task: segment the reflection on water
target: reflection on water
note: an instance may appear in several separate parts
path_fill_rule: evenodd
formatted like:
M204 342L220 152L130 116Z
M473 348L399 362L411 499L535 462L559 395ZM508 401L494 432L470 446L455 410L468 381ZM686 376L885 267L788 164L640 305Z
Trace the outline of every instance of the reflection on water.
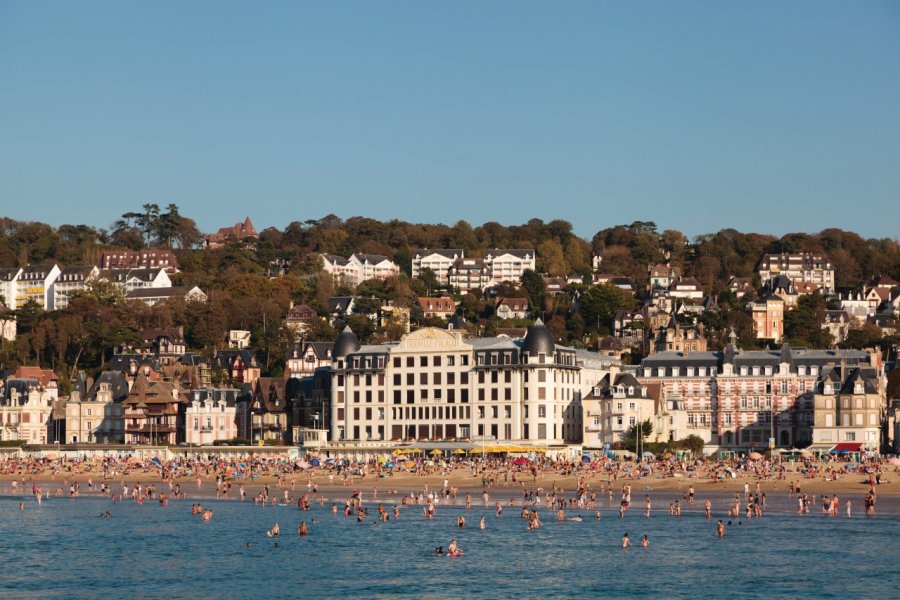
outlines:
M623 519L605 503L601 520L583 510L584 521L557 523L551 513L543 513L544 528L528 533L517 508L508 508L498 520L492 510L469 510L467 529L456 528L456 518L463 508L440 506L435 520L423 520L420 507L403 508L400 520L373 525L375 511L365 524L330 513L330 505L307 512L285 507L258 507L249 502L209 502L215 513L211 523L190 515L190 501L177 502L164 509L153 503L120 505L97 499L49 499L41 508L28 496L24 513L18 510L19 498L0 497L0 560L5 567L0 583L0 597L177 597L226 598L296 596L365 598L418 595L430 598L565 597L773 597L893 597L900 573L895 561L885 559L884 546L900 535L900 520L895 516L825 518L815 511L802 517L792 514L788 498L776 499L777 511L759 520L734 519L723 540L715 537L715 519L723 517L727 497L715 498L715 518L709 522L693 508L678 518L665 515L666 498L654 496L654 515L644 519L639 505ZM455 537L466 555L457 559L432 555L435 546L445 546ZM299 538L294 532L300 520L312 521L309 538ZM274 522L281 524L282 536L275 541L264 536ZM618 545L627 531L636 547L623 551ZM649 549L639 548L640 537L646 533L652 542ZM480 515L486 515L487 530L476 528ZM114 515L109 519L97 518L106 509Z

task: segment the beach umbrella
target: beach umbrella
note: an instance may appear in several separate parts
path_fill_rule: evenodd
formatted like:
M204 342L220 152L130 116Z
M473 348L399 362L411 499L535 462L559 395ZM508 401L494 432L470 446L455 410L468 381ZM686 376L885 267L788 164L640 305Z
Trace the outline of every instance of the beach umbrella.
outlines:
M524 465L528 463L528 460L524 458L518 458L513 461L514 464L519 465Z
M408 453L413 454L424 454L424 450L417 448L413 448L408 450Z
M442 455L443 454L441 450L437 449L433 449L429 454L433 456L440 455Z
M330 464L335 462L335 459L333 458L328 458L327 460L326 458L326 463L328 463Z
M395 460L400 461L404 461L408 460L408 456L404 455L406 454L401 454L396 456L395 455Z
M383 456L380 456L376 459L378 463L382 463L382 464L387 462L387 458Z
M397 456L405 453L405 450L403 449L397 448L399 449L395 449L392 453L392 455Z
M390 462L385 463L385 467L388 468L393 468L396 466L394 462L392 461L388 461Z
M749 454L749 458L753 460L759 460L763 459L763 455L758 452L752 452Z
M591 461L591 459L590 455L586 454L583 454L581 458L582 458L582 461L586 463L590 463Z
M454 450L453 449L452 454L456 455L460 455L465 454L465 451L461 449L458 448Z
M314 458L309 461L310 466L319 467L320 465L320 461L318 458Z
M647 458L653 458L654 456L654 454L652 452L646 451L642 453L642 457Z

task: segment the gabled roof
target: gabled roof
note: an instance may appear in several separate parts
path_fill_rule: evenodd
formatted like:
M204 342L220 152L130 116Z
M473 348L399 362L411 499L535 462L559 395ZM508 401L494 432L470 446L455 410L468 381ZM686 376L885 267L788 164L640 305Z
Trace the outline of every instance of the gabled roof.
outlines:
M330 297L328 301L329 311L332 312L338 312L347 313L350 306L354 299L352 296L337 296L333 297Z
M373 264L378 264L384 262L392 262L387 256L372 254L354 253L350 258L356 258L359 262L364 263Z
M515 312L527 311L528 307L528 300L525 298L516 298L504 297L497 300L496 307L499 309L502 305Z
M184 399L178 391L177 387L171 383L160 381L149 381L145 375L142 373L137 376L128 396L123 403L134 406L141 403L148 404L162 404L183 403Z
M184 297L194 290L199 288L195 286L175 286L171 287L149 288L137 288L129 291L126 295L126 299L138 299L159 297L162 298L173 298Z
M229 369L237 357L241 357L240 358L245 367L255 368L259 366L257 358L254 351L248 348L242 349L232 349L218 350L215 355L214 360L218 365Z
M133 361L136 365L138 371L144 366L149 366L154 372L159 372L160 368L159 364L154 356L146 354L115 354L109 361L108 365L109 369L123 373L129 373Z
M147 343L151 343L161 338L167 338L177 344L184 344L183 326L178 326L178 327L155 329L146 329L141 332L141 338Z
M158 277L161 271L166 271L162 266L157 268L125 268L105 269L100 271L98 278L117 283L123 283L129 280L134 279L146 283L151 282Z
M418 297L418 301L420 306L424 312L455 312L456 308L456 305L453 299L445 296L443 297Z
M424 248L422 249L416 249L413 255L419 258L425 258L432 255L438 255L451 260L458 258L463 256L463 249L432 249Z
M127 398L129 393L128 382L122 373L117 371L103 371L87 392L85 398L89 401L95 401L100 388L101 384L109 384L112 400L114 403L121 403Z
M287 320L302 320L315 317L315 311L310 307L304 304L300 304L293 307L288 310L286 317Z
M521 259L529 259L535 257L535 251L532 249L508 249L494 248L486 251L485 256L493 258L504 255L510 255L515 256Z
M54 371L34 366L19 366L15 372L14 377L21 379L33 379L38 381L42 387L47 387L52 383L56 383L59 379L59 378Z
M23 268L19 279L26 280L41 280L46 279L54 268L59 268L54 264L47 264L43 265L30 265Z
M0 281L5 281L7 282L12 281L18 277L22 270L22 269L18 267L12 268L0 268Z
M258 412L283 413L286 409L285 380L281 378L261 377L256 382L253 397L253 411Z

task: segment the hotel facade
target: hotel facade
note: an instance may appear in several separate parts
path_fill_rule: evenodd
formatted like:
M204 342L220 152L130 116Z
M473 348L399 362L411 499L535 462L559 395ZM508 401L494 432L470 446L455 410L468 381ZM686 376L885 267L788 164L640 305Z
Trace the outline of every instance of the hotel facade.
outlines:
M334 442L346 441L395 443L406 441L513 441L539 445L579 444L582 436L582 398L616 361L606 356L556 345L548 329L539 319L521 340L504 337L466 339L461 332L426 327L406 335L397 343L363 346L348 327L340 334L332 350L330 439Z

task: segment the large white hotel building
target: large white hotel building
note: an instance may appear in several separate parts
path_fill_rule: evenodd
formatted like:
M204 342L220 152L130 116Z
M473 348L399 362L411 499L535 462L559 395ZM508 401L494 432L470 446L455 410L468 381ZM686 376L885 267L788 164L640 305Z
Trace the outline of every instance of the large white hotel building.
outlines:
M399 342L364 346L348 327L340 334L333 348L330 440L335 441L377 442L475 440L514 441L537 445L580 443L582 436L582 398L618 361L599 354L556 345L549 330L539 319L521 340L504 337L467 338L460 332L427 327L405 335Z

